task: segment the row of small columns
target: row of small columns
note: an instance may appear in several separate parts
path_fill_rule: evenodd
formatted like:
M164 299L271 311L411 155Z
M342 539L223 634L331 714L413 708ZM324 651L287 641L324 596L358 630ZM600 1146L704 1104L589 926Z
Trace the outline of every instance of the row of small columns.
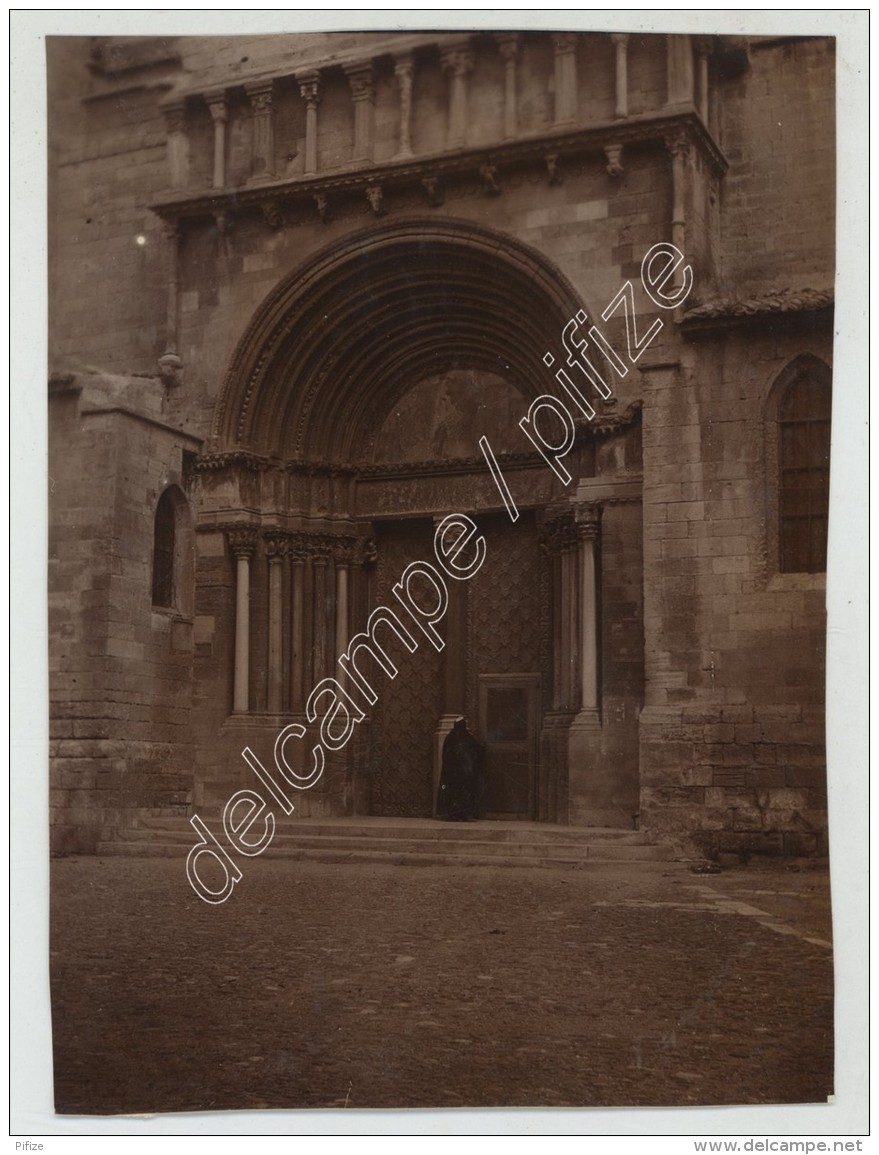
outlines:
M375 557L370 542L363 543L355 555L355 538L334 538L268 533L263 538L268 567L268 656L267 707L269 714L280 714L284 711L283 685L284 604L283 599L283 565L289 555L291 568L291 705L294 712L304 710L306 681L314 685L334 670L335 658L346 650L349 639L350 596L349 572L352 565L368 563ZM233 693L233 713L249 712L250 690L250 564L258 544L258 532L249 526L227 531L230 550L236 562L235 629ZM306 669L306 642L305 567L312 567L311 669ZM336 679L344 683L344 671L335 670ZM332 623L326 608L333 605Z
M283 713L283 645L284 635L283 564L289 555L291 567L291 705L294 712L303 710L307 677L314 685L335 668L333 657L345 652L349 641L350 593L349 575L352 564L369 564L375 560L374 543L367 541L356 551L354 538L317 539L303 535L268 533L263 538L268 566L268 663L267 708L270 715ZM574 712L596 721L600 716L599 689L596 550L600 529L600 506L586 505L545 525L542 536L545 548L557 560L558 598L554 620L553 709ZM227 531L228 543L236 564L233 713L249 713L250 691L250 565L260 539L254 527L242 527ZM446 711L460 712L464 704L459 700L464 677L458 659L464 653L461 609L454 598L450 604L449 638L451 642L446 659ZM312 566L312 666L307 671L305 656L305 566ZM333 603L334 611L332 624L325 608ZM343 672L336 670L337 679L344 681Z
M557 711L575 711L585 719L596 722L600 718L598 648L597 585L596 549L600 531L600 506L589 504L549 522L543 527L542 538L544 546L556 564L558 599L554 616L553 637L554 664L553 675L553 709Z
M692 103L697 88L699 109L704 120L708 119L708 59L711 43L709 37L696 37L698 84L694 81L693 52L690 36L668 36L668 105ZM440 47L441 66L449 79L447 149L464 148L468 121L468 79L474 68L474 54L467 40ZM244 84L253 112L253 154L250 184L274 179L273 80L269 79ZM374 139L375 75L372 60L344 66L354 105L354 161L370 164L373 159ZM576 126L578 98L576 50L579 34L552 34L554 53L554 127L563 128ZM412 52L394 55L394 69L400 95L397 160L412 157L412 90L415 66ZM306 108L305 175L316 175L318 170L318 109L321 97L321 72L314 70L295 77ZM502 33L495 36L504 66L504 139L513 140L517 134L516 68L521 42L519 33ZM188 154L183 103L181 99L165 107L171 187L178 190L186 187ZM226 177L226 132L228 105L225 90L204 94L214 126L212 187L223 190ZM628 33L611 33L615 64L615 118L628 117Z

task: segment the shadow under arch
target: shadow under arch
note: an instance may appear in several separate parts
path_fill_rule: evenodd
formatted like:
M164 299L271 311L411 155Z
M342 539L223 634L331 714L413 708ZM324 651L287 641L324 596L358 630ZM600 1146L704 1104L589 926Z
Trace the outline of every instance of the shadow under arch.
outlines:
M364 446L397 399L426 375L461 366L500 373L529 400L553 388L553 375L542 360L548 348L558 357L560 329L584 305L564 275L544 256L510 236L467 222L447 218L407 220L351 234L326 248L283 280L259 307L234 353L215 411L212 438L213 451L245 450L283 459L346 463L361 460Z

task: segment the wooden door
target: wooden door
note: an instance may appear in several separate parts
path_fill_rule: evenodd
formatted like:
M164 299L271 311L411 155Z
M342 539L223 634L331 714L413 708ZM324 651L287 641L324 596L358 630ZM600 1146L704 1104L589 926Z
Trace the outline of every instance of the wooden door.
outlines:
M537 761L540 719L540 676L533 674L514 674L498 675L484 674L479 677L479 737L485 746L485 785L481 809L484 817L504 819L531 819L535 817Z

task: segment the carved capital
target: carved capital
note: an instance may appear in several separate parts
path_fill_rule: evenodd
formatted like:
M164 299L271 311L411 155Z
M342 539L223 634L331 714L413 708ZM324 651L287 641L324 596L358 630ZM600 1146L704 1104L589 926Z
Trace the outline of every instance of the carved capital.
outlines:
M281 532L270 532L263 534L265 551L270 563L278 563L287 555L289 546L289 540L287 535Z
M293 565L303 565L310 555L308 545L307 536L300 533L289 534L287 540L287 552Z
M374 565L377 561L378 551L376 540L372 537L358 539L356 546L356 554L358 563L366 567Z
M325 224L332 220L330 208L330 199L328 195L324 193L319 193L314 195L314 201L321 221Z
M164 106L163 111L167 132L169 135L176 134L180 134L185 132L185 103L183 99Z
M297 77L301 95L305 102L308 109L316 109L321 97L320 86L320 77L317 71L303 74Z
M617 49L626 47L629 40L629 33L611 33L610 38L612 43Z
M551 555L558 555L576 549L578 542L577 530L573 514L567 512L545 522L540 531L540 538L541 544L545 551Z
M207 104L214 124L225 124L228 118L228 109L225 92L206 94L205 99Z
M510 64L515 62L519 55L521 38L519 33L511 32L513 33L500 33L496 34L495 38L501 58L505 64Z
M332 547L330 542L325 538L314 536L310 536L308 542L308 547L309 553L315 566L326 566L330 559L332 552Z
M595 541L599 534L600 526L601 506L594 504L578 506L575 511L575 519L577 538L581 541L590 540Z
M571 54L575 52L578 37L576 33L557 33L552 35L554 51L557 56Z
M697 55L702 58L707 58L712 54L714 45L714 40L712 36L706 35L698 35L693 38L694 49Z
M394 57L394 70L401 87L411 85L414 74L414 58L413 53L409 52L400 54Z
M445 47L441 49L441 62L443 70L452 77L465 77L472 72L474 65L474 59L472 50L468 44L460 44Z
M679 128L668 132L664 136L664 143L667 150L673 158L681 158L686 159L689 155L691 145L689 135L685 129Z
M257 540L257 532L254 526L242 526L241 527L227 530L227 538L231 552L236 558L250 558L255 551Z
M350 566L356 557L355 542L352 538L345 537L337 540L332 547L332 554L336 567L346 566Z
M215 223L218 233L222 236L226 236L231 232L234 223L233 218L231 213L224 211L219 211L214 214Z
M271 80L254 82L244 86L255 114L266 114L271 111L273 99L273 83Z
M353 102L365 101L373 101L375 97L375 77L372 63L361 63L357 64L344 66L344 71L350 84Z

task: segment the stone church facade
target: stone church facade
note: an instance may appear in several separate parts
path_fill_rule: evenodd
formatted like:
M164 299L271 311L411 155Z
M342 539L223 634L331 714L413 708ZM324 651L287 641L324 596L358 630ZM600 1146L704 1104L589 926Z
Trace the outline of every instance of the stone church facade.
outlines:
M197 815L214 828L231 793L257 784L243 748L270 766L279 732L308 718L314 686L338 677L366 716L310 789L296 793L296 816L432 816L442 738L462 714L486 746L485 813L496 818L631 829L692 841L703 852L826 854L823 654L834 276L834 60L832 39L578 33L414 33L49 40L51 822L55 850L87 852L148 815ZM472 581L449 581L436 643L410 650L390 628L362 658L375 676L372 703L338 664L412 562L433 559L437 526L452 512L473 519L486 555ZM655 244L676 246L693 282L680 306L662 310L643 289L642 261ZM589 344L598 382L567 429L536 399L561 395L572 342ZM565 463L556 473L522 426L529 415ZM487 440L519 514L512 519L479 443ZM441 596L421 584L418 605Z

